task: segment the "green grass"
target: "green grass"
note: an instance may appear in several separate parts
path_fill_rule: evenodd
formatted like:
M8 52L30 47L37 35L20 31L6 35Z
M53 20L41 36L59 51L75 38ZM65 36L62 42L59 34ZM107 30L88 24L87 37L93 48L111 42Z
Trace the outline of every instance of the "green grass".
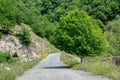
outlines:
M79 63L75 60L75 59L68 55L64 53L64 54L61 55L61 60L66 64L72 67L77 64Z
M66 55L67 54L62 54L61 59L64 63L70 65L71 66L72 64L72 67L70 68L77 70L82 70L93 73L94 74L103 75L107 77L111 78L115 80L120 80L120 68L115 67L111 62L103 62L99 59L101 59L101 55L100 57L96 57L90 58L91 57L86 58L86 62L84 64L82 63L78 63L78 62L73 59L75 58L72 58Z
M21 75L26 71L31 68L39 62L37 61L30 61L26 62L21 62L7 63L0 63L0 80L15 80L15 78ZM10 68L10 70L4 69L7 68L5 67Z

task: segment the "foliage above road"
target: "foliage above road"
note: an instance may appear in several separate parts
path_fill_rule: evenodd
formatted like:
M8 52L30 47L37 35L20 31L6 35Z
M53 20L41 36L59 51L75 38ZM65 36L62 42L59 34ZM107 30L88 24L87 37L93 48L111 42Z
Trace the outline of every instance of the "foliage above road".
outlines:
M30 25L34 32L41 37L45 37L45 38L49 39L50 37L53 33L57 25L61 20L60 18L63 16L67 15L69 11L73 11L75 9L81 10L85 11L88 15L95 19L96 22L99 26L105 32L106 28L107 30L106 26L110 20L111 21L114 20L120 13L120 0L0 0L0 39L2 36L2 34L11 34L11 29L17 24L19 24L24 23Z
M89 16L83 11L75 10L72 11L68 12L68 14L66 16L62 17L59 23L57 28L54 33L51 37L50 39L51 41L56 47L69 53L77 54L79 56L86 56L90 55L89 56L93 54L99 54L103 52L104 51L105 51L107 43L106 45L106 38L104 33L100 27L95 23L94 19L93 19Z

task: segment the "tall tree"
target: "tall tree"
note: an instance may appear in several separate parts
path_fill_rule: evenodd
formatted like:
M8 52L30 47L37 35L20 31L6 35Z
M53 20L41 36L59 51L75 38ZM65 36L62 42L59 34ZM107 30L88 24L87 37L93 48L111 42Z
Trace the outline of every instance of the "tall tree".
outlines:
M62 17L56 30L53 35L52 35L50 39L51 40L51 44L52 42L56 47L69 53L75 54L81 57L82 61L84 57L85 56L89 56L95 54L99 54L103 52L104 50L105 52L106 46L106 39L105 35L99 27L91 17L87 15L84 11L74 10L72 11L70 11L66 16Z

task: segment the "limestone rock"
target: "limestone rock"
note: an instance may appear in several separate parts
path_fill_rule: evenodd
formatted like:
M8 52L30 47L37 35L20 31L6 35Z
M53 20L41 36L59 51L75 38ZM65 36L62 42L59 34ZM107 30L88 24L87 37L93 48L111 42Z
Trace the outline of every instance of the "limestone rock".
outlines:
M27 47L21 44L19 40L16 36L13 36L18 32L19 32L20 29L21 31L21 26L15 26L14 30L13 28L13 33L10 35L11 34L7 35L3 35L2 39L0 41L0 51L4 52L8 51L11 52L11 55L14 55L16 52L20 58L29 59L29 60L32 59L38 59L38 57L40 54L46 52L44 51L48 51L51 50L51 46L47 45L50 43L46 43L44 40L44 39L41 38L34 34L36 33L32 32L32 31L29 26L28 26L24 24L21 25L29 29L30 31L32 43L31 46Z

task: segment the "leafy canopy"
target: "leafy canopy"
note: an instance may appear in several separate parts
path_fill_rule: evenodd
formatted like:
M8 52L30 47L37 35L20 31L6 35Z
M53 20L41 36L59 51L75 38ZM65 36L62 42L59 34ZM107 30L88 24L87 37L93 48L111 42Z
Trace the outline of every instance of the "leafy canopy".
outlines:
M95 22L92 18L87 15L84 11L74 10L69 12L68 13L66 16L62 17L59 23L57 28L54 33L51 37L50 39L52 44L53 43L56 47L69 53L77 54L79 56L88 56L94 54L98 54L104 51L105 51L106 47L106 39L105 35L101 29Z

